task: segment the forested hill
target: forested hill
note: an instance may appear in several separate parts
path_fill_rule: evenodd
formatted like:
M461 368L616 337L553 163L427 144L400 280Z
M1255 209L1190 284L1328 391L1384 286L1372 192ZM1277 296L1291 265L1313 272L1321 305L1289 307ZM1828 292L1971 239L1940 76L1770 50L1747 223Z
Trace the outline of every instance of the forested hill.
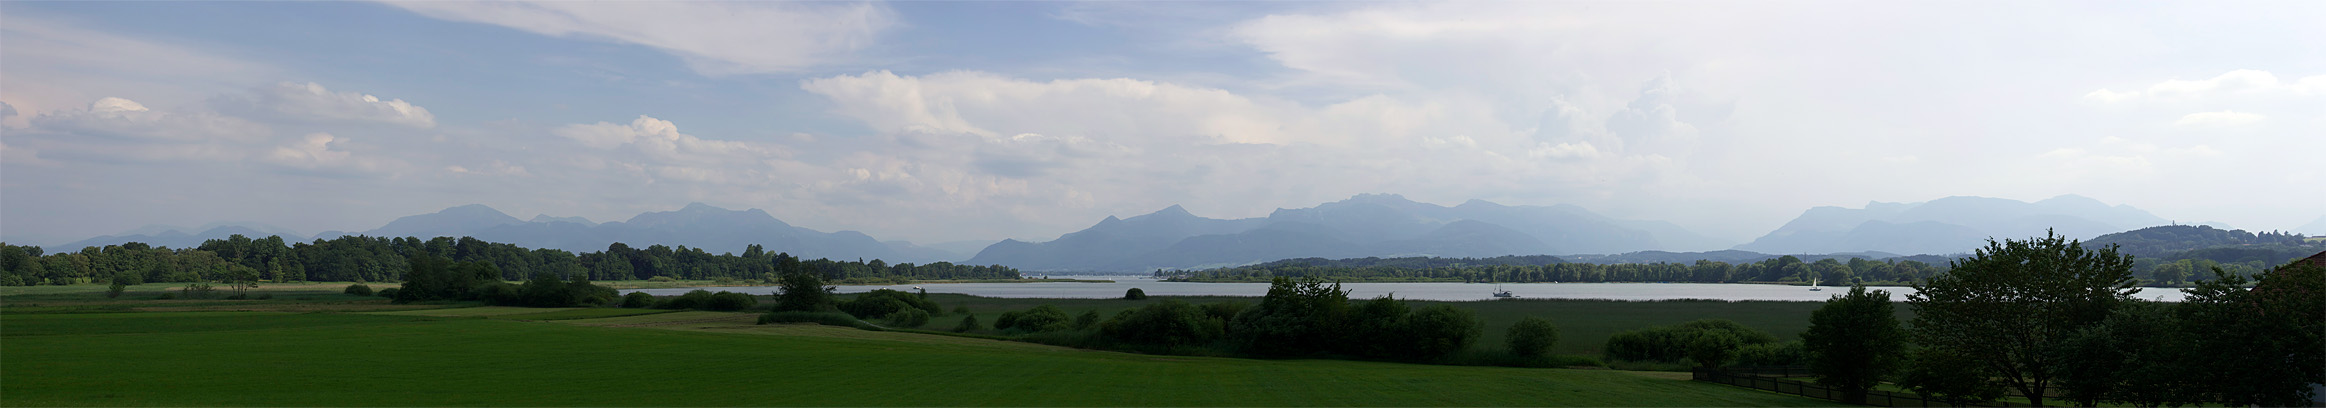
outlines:
M2098 236L2086 242L2086 247L2095 248L2107 245L2119 245L2120 252L2142 257L2164 257L2175 253L2193 250L2229 246L2289 246L2294 247L2315 246L2304 242L2306 237L2300 234L2273 232L2254 233L2235 229L2226 230L2202 225L2173 225L2152 227Z
M352 236L309 242L288 242L277 236L253 239L238 235L208 241L194 248L167 248L138 243L83 248L75 252L46 253L41 247L0 244L0 286L45 285L107 282L120 278L135 282L192 282L321 281L400 282L413 256L431 255L459 262L482 262L492 265L504 280L525 280L539 273L554 273L566 277L586 276L593 280L628 280L652 278L770 280L779 272L798 270L820 273L826 281L880 283L933 279L1019 279L1019 271L1010 267L961 265L944 262L917 265L909 263L889 264L881 260L805 260L750 244L742 254L724 253L714 254L695 247L654 245L637 249L618 242L601 251L577 253L556 249L533 249L469 238L436 237L431 239Z

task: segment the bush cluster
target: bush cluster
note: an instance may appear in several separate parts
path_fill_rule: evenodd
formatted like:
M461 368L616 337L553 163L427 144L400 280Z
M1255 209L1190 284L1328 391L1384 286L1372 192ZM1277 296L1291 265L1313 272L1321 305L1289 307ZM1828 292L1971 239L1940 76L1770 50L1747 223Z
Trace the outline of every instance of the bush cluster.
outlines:
M654 296L644 292L633 292L623 296L620 306L626 308L645 308L654 306L656 300Z
M343 294L362 296L372 296L374 293L373 289L367 285L358 283L360 284L352 284L348 286L343 290Z
M1634 361L1678 362L1685 359L1707 366L1718 366L1736 358L1741 348L1762 346L1777 343L1777 339L1772 335L1745 327L1732 321L1719 319L1702 319L1671 327L1658 327L1614 333L1605 344L1605 355L1611 358Z
M685 309L719 311L740 311L756 305L758 301L753 297L746 294L725 291L715 292L701 289L697 289L659 303L654 306L661 309Z
M851 327L869 330L879 330L877 326L872 326L845 313L833 312L773 311L761 316L758 320L758 324L789 323L811 323L834 326Z
M611 303L616 299L615 290L609 287L591 283L585 276L577 275L574 281L568 282L551 273L539 273L519 286L495 280L481 284L469 291L469 295L488 304L506 306L543 307L562 307L595 306Z
M993 328L1000 331L1018 333L1034 333L1066 330L1070 328L1069 317L1062 311L1054 306L1048 305L1041 305L1025 311L1017 311L1005 312L996 319Z
M883 318L908 309L918 310L929 316L942 315L943 309L934 302L928 300L923 296L890 289L878 289L858 295L853 299L836 304L840 310L860 319Z

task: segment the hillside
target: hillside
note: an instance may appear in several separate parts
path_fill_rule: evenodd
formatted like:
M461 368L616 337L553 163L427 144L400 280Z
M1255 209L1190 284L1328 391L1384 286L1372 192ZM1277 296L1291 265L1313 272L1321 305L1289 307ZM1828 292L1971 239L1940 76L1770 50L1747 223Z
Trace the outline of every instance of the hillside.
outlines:
M1718 248L1720 243L1668 223L1611 219L1574 206L1507 206L1476 199L1451 207L1412 201L1395 194L1366 194L1309 208L1279 209L1264 218L1216 219L1196 216L1177 206L1126 219L1110 217L1087 229L1039 243L1009 240L990 245L967 263L1005 265L1027 270L1133 272L1182 268L1230 266L1299 258L1426 257L1481 258L1514 255L1629 252L1651 250Z
M2254 233L2241 230L2216 228L2203 225L2173 225L2151 227L2099 236L2086 241L2088 247L2118 245L2121 252L2144 257L2160 257L2185 251L2221 247L2273 246L2293 246L2298 247L2306 245L2304 235L2273 232Z
M1734 249L1766 253L1826 253L1872 251L1900 254L1964 254L1984 244L1988 238L2022 238L2040 236L2051 230L2070 238L2085 239L2130 229L2170 223L2143 210L2123 205L2110 205L2082 196L2065 195L2031 203L1999 198L1956 196L1919 203L1870 203L1862 208L1814 207L1778 229Z

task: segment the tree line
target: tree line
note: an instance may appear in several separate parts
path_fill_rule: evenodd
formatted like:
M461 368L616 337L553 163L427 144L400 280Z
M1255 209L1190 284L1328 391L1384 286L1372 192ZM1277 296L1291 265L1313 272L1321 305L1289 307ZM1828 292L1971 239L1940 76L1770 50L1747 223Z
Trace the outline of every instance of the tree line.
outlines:
M989 327L969 315L952 332L1005 336L1017 340L1073 347L1165 354L1270 357L1338 357L1423 362L1444 362L1479 339L1484 324L1471 310L1443 304L1417 308L1390 296L1354 302L1340 285L1313 278L1300 280L1278 277L1256 304L1234 301L1198 305L1171 298L1105 317L1093 310L1074 316L1048 304L1001 314ZM840 302L813 275L786 275L774 308L759 320L762 324L804 322L882 329L917 328L947 312L921 294L879 289ZM1505 358L1497 364L1546 365L1549 351L1558 339L1558 329L1547 320L1531 317L1509 328ZM1126 292L1124 300L1144 300L1144 292L1134 288Z
M753 244L742 254L708 252L696 247L653 245L641 249L614 242L606 250L579 254L557 249L528 249L513 244L489 242L467 237L438 237L434 238L349 236L309 242L287 242L278 236L253 239L238 235L210 240L194 248L156 247L141 243L86 247L76 252L46 253L41 247L0 244L0 286L59 285L99 282L290 282L305 281L404 282L414 257L425 255L459 263L474 262L492 266L501 281L524 281L541 274L593 280L638 280L662 277L673 279L774 281L789 270L808 271L831 281L872 283L922 280L1020 279L1019 270L997 265L963 265L946 262L919 264L856 260L804 259Z

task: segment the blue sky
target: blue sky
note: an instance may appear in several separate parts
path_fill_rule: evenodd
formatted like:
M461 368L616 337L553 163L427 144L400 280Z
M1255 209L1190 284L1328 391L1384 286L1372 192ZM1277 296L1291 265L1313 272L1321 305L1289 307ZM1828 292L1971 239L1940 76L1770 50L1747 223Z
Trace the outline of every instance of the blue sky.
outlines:
M926 242L1012 238L1046 240L1112 215L1130 216L1181 203L1199 216L1248 217L1374 192L1451 205L1472 198L1511 204L1576 204L1614 217L1664 220L1742 243L1812 206L1921 201L1957 194L2034 200L2075 193L2185 221L2216 221L2247 229L2289 229L2326 215L2315 151L2326 150L2326 10L2316 2L2051 2L2045 3L1785 2L37 2L0 1L0 240L49 244L148 226L253 221L305 232L372 229L395 217L478 202L526 219L538 213L606 221L698 203L765 210L796 225Z

